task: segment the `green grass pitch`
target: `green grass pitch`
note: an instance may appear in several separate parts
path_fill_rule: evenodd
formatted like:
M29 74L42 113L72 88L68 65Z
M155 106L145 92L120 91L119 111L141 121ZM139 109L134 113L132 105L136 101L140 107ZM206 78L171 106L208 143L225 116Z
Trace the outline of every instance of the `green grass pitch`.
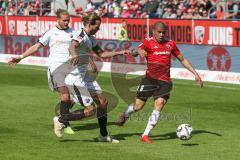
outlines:
M48 87L47 80L46 68L30 66L18 65L14 68L8 67L6 64L0 63L0 160L55 160L59 159L64 160L74 160L78 159L97 160L158 160L238 160L240 156L240 86L227 84L213 83L205 83L205 87L201 89L193 81L177 80L173 80L174 86L171 96L171 98L163 110L161 120L153 130L151 136L154 143L150 145L139 142L139 136L144 130L147 122L147 118L153 108L153 100L150 99L144 109L129 120L124 127L115 126L114 124L121 112L125 109L127 104L117 93L112 83L109 73L102 73L97 77L98 81L104 90L109 93L108 97L111 105L118 105L108 115L109 119L108 128L111 134L122 141L118 144L113 144L96 142L95 138L99 135L97 120L93 119L71 123L76 133L75 135L65 135L60 140L54 135L52 127L52 119L54 115L54 106L58 101L57 94L50 91ZM175 131L178 124L187 122L192 124L194 130L192 139L187 141L182 141L176 138ZM123 85L119 77L119 85ZM115 80L118 78L117 74Z

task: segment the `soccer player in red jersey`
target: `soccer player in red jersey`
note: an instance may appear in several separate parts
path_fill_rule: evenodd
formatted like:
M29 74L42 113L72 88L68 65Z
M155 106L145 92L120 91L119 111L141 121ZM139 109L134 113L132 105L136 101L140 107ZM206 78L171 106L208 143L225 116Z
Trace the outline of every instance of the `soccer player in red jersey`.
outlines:
M204 85L199 75L192 66L190 62L183 56L174 42L165 38L166 29L166 25L162 22L156 22L153 27L153 37L144 39L142 43L138 46L138 50L135 51L131 54L145 56L147 61L147 68L145 77L142 79L137 91L137 97L134 104L129 105L127 109L119 118L117 124L122 127L131 114L140 111L144 106L146 102L149 97L153 96L154 100L154 108L152 113L149 118L146 128L143 134L141 135L140 140L146 143L153 143L148 136L151 131L157 123L159 119L161 110L163 109L166 103L170 96L170 92L172 88L172 83L170 78L171 56L175 56L181 63L187 69L194 74L196 82L201 87Z

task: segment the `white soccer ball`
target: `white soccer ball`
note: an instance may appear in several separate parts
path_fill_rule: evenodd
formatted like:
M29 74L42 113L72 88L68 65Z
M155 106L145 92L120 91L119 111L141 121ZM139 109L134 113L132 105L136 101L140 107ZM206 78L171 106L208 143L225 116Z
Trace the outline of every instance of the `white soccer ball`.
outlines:
M177 137L182 140L188 140L192 137L191 134L193 130L192 126L189 124L182 124L180 125L179 125L176 131Z

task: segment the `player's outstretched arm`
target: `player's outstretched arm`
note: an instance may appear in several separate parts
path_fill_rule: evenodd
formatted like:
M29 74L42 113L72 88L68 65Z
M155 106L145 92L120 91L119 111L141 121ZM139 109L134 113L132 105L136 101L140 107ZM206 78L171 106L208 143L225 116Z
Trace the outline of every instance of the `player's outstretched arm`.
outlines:
M35 52L39 50L42 46L42 45L41 43L37 43L32 46L22 54L17 57L12 57L10 61L8 61L8 64L12 66L14 66L18 63L23 59L26 57L30 56L31 55Z
M74 40L72 40L71 44L70 42L69 50L71 57L71 59L70 60L73 65L74 65L78 64L79 60L79 56L76 50L79 45L80 45L78 41Z
M141 49L132 49L130 53L129 54L135 57L139 55L143 57L147 56L147 52L145 50Z
M130 50L113 51L103 51L101 47L97 45L98 46L96 46L92 49L99 57L104 58L108 58L113 57L118 55L129 54L130 52Z
M184 57L182 54L179 54L177 57L177 59L181 62L184 67L188 69L188 70L194 74L195 78L195 79L197 83L200 87L203 87L203 81L202 81L200 76L199 75L192 66L190 62L185 58Z
M97 73L98 71L98 69L92 58L90 56L89 61L89 63L91 67L93 73Z

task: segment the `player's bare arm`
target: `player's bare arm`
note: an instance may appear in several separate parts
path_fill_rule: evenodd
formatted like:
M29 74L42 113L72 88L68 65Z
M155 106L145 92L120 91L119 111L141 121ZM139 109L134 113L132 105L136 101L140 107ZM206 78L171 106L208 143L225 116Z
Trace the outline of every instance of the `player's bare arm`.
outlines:
M131 55L135 57L139 55L142 57L143 57L147 56L147 52L145 50L141 49L133 49L132 51L131 49L130 55Z
M41 43L37 43L32 46L22 54L20 56L11 58L10 62L9 60L8 63L9 65L14 66L18 63L23 59L26 57L30 56L31 55L40 49L43 45Z
M73 65L74 65L78 64L79 60L79 56L76 49L78 49L76 48L80 45L79 42L78 42L74 40L72 40L72 42L70 44L69 48L69 52L71 56L71 59L70 60Z
M92 49L94 52L95 53L100 57L103 58L107 58L114 57L114 56L126 54L130 52L130 50L113 51L104 51L101 47L97 45L98 46L96 46Z
M202 81L200 76L199 75L192 66L190 62L181 54L180 53L177 57L177 59L181 62L184 67L188 69L188 70L194 74L195 78L195 79L197 83L200 87L203 87L203 81Z
M97 73L98 71L98 69L96 65L91 57L89 57L89 63L91 67L93 73Z

